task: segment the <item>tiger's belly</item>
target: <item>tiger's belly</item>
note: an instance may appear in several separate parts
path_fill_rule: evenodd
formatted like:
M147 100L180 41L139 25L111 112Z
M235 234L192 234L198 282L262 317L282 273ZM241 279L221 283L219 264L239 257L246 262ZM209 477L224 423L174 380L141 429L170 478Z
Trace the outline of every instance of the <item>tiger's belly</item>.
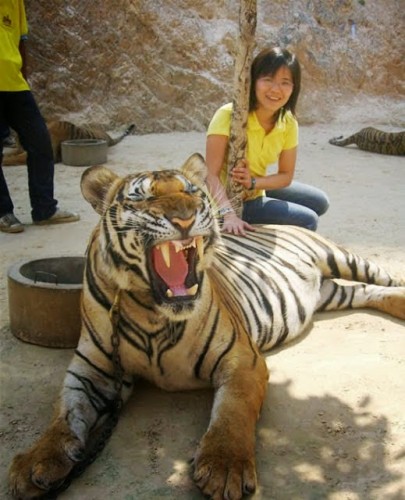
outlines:
M137 349L129 345L123 345L121 351L121 358L125 371L149 381L155 385L167 391L190 390L210 387L209 381L195 376L194 368L198 358L198 354L202 348L198 343L191 348L190 343L187 338L183 338L174 345L170 339L159 339L150 343L148 352Z

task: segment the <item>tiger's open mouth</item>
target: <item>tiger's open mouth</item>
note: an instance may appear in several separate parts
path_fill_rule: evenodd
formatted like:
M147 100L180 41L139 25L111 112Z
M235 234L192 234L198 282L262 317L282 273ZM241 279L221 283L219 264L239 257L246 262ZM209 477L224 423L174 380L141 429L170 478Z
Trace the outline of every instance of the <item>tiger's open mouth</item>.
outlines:
M181 240L166 241L151 248L151 267L154 287L164 301L191 299L196 297L199 287L196 269L197 261L203 257L203 236L197 236L197 237Z

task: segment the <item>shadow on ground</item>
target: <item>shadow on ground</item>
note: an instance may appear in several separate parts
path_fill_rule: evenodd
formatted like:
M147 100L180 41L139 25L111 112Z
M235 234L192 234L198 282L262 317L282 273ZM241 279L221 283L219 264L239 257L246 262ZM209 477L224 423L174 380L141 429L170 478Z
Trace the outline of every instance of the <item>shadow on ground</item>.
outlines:
M379 497L381 488L398 480L400 475L385 466L390 429L387 418L369 411L370 398L364 397L355 409L339 398L328 395L299 399L291 395L291 379L281 383L271 382L258 426L257 453L258 490L253 499L350 499L367 500ZM196 500L202 498L191 480L191 460L195 447L208 424L212 400L212 392L207 390L181 393L166 393L146 383L140 383L130 401L124 409L112 437L98 458L59 498L95 500L106 497L115 500L185 499ZM0 436L2 452L1 498L9 498L6 488L6 469L13 455L30 444L46 426L72 351L46 349L22 343L12 338L10 332L3 328L2 336L9 339L3 357L13 360L13 369L22 368L18 375L2 383L3 422ZM44 389L31 396L28 388L34 384ZM399 491L390 498L399 500L404 492Z

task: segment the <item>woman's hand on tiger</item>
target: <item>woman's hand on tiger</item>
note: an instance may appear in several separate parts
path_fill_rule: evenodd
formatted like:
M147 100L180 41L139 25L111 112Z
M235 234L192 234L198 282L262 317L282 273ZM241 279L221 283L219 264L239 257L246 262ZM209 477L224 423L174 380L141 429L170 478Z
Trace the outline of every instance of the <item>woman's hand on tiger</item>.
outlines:
M246 236L246 231L255 231L255 228L253 226L239 218L235 213L231 213L224 216L224 221L221 228L221 231L227 233Z
M244 159L238 162L236 166L232 169L230 174L233 181L241 185L247 189L249 189L251 185L252 179L251 173L250 173L248 161Z

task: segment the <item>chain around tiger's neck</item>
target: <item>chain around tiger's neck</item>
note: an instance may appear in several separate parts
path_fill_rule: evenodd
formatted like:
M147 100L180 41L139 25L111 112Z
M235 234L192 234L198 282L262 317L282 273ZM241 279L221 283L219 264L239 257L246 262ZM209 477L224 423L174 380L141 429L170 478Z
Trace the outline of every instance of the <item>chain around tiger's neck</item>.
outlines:
M167 325L166 331L165 333L166 337L171 344L174 345L177 343L180 338L181 334L181 330L179 327L179 323L181 322L175 322L168 320Z
M118 409L122 406L121 392L123 383L123 377L124 371L121 363L121 359L119 350L120 342L120 338L118 330L119 319L120 317L121 289L118 289L109 313L109 315L112 327L111 343L112 347L112 358L114 373L113 371L114 381L114 385L116 393L115 403Z

